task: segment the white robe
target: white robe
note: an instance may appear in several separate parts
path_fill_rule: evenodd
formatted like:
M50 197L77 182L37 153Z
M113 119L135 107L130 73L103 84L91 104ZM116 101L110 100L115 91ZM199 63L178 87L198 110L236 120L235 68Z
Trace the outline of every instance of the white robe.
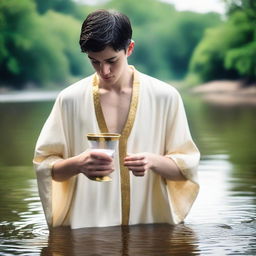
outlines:
M33 160L37 176L39 192L48 225L52 226L69 225L73 228L114 226L119 225L146 223L162 223L177 224L183 221L190 209L198 193L199 188L197 176L197 170L200 154L191 137L181 97L175 88L165 83L135 70L132 99L128 118L120 140L119 150L116 154L115 161L115 171L111 174L112 182L100 182L92 181L82 174L75 176L64 182L57 182L52 179L51 173L52 165L57 161L77 155L88 149L86 133L108 132L99 101L98 86L97 88L98 79L96 73L64 89L57 98L51 113L44 126L38 139ZM173 159L188 181L169 181L152 171L146 172L144 177L136 177L123 166L123 157L128 153L148 152L167 156Z

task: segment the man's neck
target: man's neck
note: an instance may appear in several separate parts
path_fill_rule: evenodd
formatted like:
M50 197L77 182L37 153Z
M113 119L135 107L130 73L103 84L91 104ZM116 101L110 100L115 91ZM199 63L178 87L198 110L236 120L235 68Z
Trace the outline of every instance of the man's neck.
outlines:
M123 74L115 84L102 84L100 83L99 87L106 90L110 91L112 90L118 92L122 92L130 88L132 88L133 80L133 73L134 71L132 67L128 66L127 65L126 71L123 72Z

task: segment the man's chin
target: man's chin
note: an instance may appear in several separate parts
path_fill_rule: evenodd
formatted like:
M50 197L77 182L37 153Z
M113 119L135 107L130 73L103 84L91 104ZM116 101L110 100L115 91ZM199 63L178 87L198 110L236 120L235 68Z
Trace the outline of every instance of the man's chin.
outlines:
M114 81L114 77L106 77L108 78L104 77L101 77L102 82L107 84L115 82Z

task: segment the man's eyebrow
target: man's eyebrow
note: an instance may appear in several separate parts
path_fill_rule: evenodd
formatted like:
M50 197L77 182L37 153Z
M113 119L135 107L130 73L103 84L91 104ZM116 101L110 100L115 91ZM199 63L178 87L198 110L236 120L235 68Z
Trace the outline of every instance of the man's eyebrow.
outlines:
M113 57L103 60L105 61L111 61L117 58L117 56L113 56ZM88 57L89 59L97 61L97 60L92 57L88 55Z
M113 60L117 58L117 56L116 56L109 58L104 61L109 61Z

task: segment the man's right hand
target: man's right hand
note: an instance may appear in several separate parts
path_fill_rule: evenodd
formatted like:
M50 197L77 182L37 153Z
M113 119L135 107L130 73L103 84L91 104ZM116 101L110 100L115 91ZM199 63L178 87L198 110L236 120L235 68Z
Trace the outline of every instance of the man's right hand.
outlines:
M90 179L97 176L99 177L108 175L114 171L113 159L105 153L97 152L85 151L79 155L66 159L61 160L56 162L53 166L52 171L52 176L55 181L62 181L66 180L75 175L82 173Z
M83 153L82 154L78 156L78 167L79 173L83 173L84 174L89 178L107 176L114 171L113 159L105 153L101 152L89 152L91 151Z

